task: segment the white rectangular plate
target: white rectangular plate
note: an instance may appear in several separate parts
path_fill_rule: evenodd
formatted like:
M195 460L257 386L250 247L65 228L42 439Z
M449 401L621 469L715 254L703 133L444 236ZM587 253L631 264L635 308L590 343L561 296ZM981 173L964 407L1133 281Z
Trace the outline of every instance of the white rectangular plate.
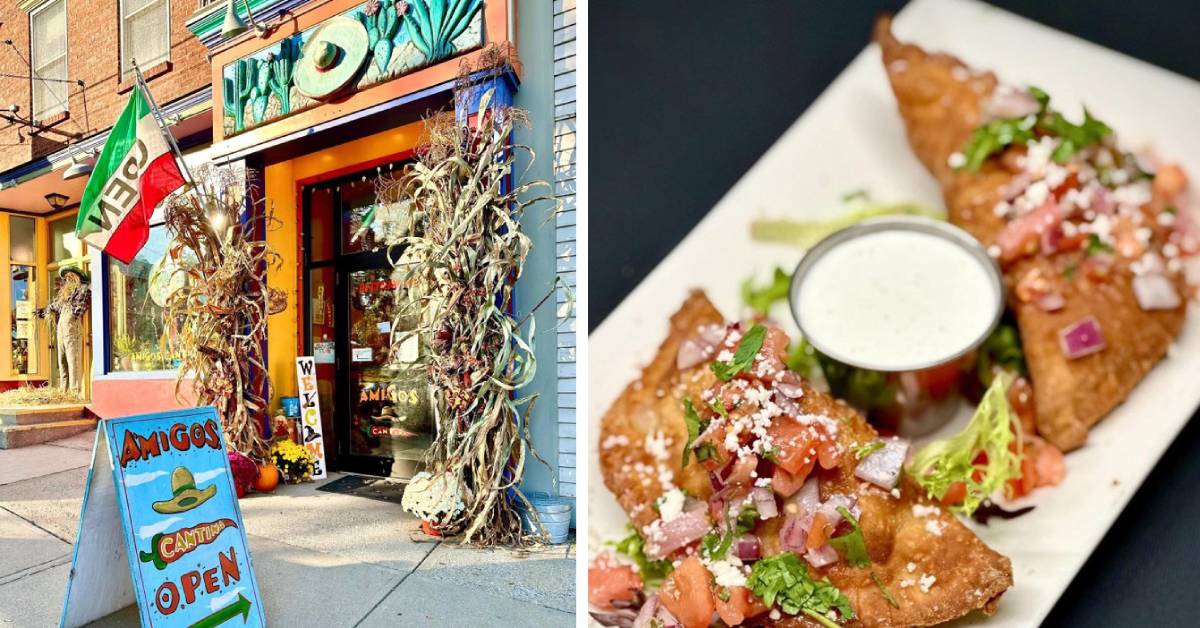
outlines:
M848 190L867 189L879 201L917 201L939 208L942 204L939 188L912 154L875 45L868 46L704 219L589 337L589 548L594 556L603 542L621 536L627 519L604 486L595 454L600 417L627 384L637 378L667 332L667 321L691 288L702 288L728 318L740 313L739 283L752 272L763 278L776 264L791 269L801 257L796 249L751 242L749 235L750 220L762 216L813 217L828 215ZM994 617L971 616L958 625L1033 626L1043 620L1147 475L1200 404L1200 317L1193 312L1169 359L1159 364L1120 407L1093 430L1085 447L1067 456L1068 476L1059 487L1039 490L1029 499L1038 506L1029 515L974 528L985 542L1012 559L1015 583ZM1193 132L1200 107L1200 84L983 4L945 0L915 0L898 15L894 27L898 37L932 50L950 52L977 69L994 71L1004 82L1039 85L1052 95L1057 108L1076 118L1083 104L1116 129L1125 145L1136 148L1153 144L1160 156L1181 163L1196 181L1200 176L1200 143Z

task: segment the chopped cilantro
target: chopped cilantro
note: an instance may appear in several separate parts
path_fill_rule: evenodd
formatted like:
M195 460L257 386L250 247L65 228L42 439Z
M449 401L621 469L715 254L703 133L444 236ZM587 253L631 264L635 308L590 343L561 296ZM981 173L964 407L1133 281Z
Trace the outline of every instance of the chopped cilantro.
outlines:
M1056 137L1061 141L1050 157L1057 163L1064 163L1073 157L1078 151L1098 143L1111 134L1112 130L1103 122L1094 118L1085 107L1083 123L1077 125L1067 120L1061 113L1049 109L1050 97L1046 92L1031 85L1027 90L1039 104L1039 112L1035 115L1016 118L995 119L981 125L975 129L962 150L965 160L961 168L976 172L988 158L1015 143L1025 143L1036 138L1034 133Z
M865 539L858 522L845 506L838 506L837 510L850 525L852 530L843 535L829 539L829 544L843 554L850 565L856 567L862 567L870 564L871 560L865 544Z
M861 444L853 448L853 452L857 460L862 460L876 451L885 447L885 443L879 440L875 440L867 443Z
M1086 252L1088 256L1099 254L1111 253L1113 251L1113 247L1102 241L1098 234L1093 233L1088 236L1086 244Z
M768 607L778 606L785 613L796 615L802 612L828 626L837 626L825 616L831 610L836 610L842 620L854 619L855 613L848 600L826 577L815 581L809 573L807 567L794 553L786 552L755 562L747 579L747 587Z
M872 571L870 572L871 578L879 589L882 595L892 607L899 609L900 607L893 595L884 584L880 577L876 572Z
M988 337L980 347L976 364L977 376L982 386L986 387L990 385L997 369L1009 372L1016 376L1024 375L1027 371L1020 337L1015 326L1006 322L1000 324Z
M791 275L779 267L775 267L772 278L768 283L761 287L756 286L753 276L748 278L741 284L741 296L744 304L755 311L764 316L768 315L771 308L776 302L786 300L790 289Z
M972 133L962 151L966 159L962 168L972 171L977 171L988 157L1000 152L1009 145L1016 143L1024 143L1034 138L1033 132L1034 120L1031 115L1024 118L1000 119L992 120L976 128Z
M727 530L724 534L720 534L716 531L708 532L701 540L701 553L703 557L710 561L718 561L723 559L732 545L734 538L734 531L732 528Z
M627 525L627 529L631 532L629 536L618 542L611 543L615 550L633 560L637 565L643 581L648 585L654 586L662 582L673 570L673 565L671 561L666 559L656 560L649 559L644 552L645 541L632 525Z
M738 515L735 527L735 533L739 536L749 533L754 527L757 521L759 514L756 507L752 506L743 509Z
M715 361L710 365L714 373L723 381L729 381L739 373L747 371L753 364L755 358L762 346L765 339L766 329L763 325L755 323L743 336L731 361L727 362Z
M717 456L717 448L712 442L704 442L695 448L697 460L701 462L711 459L715 459Z
M709 407L720 416L724 419L728 420L728 412L723 401L719 397L715 397L709 404Z
M719 599L723 602L728 602L731 597L731 592L728 587L722 587L717 590L716 594Z
M1062 273L1064 278L1068 280L1072 280L1078 268L1078 264L1074 262L1065 265Z
M941 500L953 485L962 482L966 488L966 494L962 503L950 507L953 511L969 516L992 494L1012 479L1021 477L1022 441L1017 437L1015 451L1009 448L1014 441L1014 429L1019 436L1020 426L1008 403L1007 392L1011 377L1004 374L994 378L983 396L969 424L959 433L949 438L931 442L917 452L907 470L932 499ZM986 462L975 463L980 452L986 453Z
M683 450L682 461L682 465L686 467L688 465L693 443L696 439L707 427L708 423L700 418L690 398L684 398L684 415L688 436Z

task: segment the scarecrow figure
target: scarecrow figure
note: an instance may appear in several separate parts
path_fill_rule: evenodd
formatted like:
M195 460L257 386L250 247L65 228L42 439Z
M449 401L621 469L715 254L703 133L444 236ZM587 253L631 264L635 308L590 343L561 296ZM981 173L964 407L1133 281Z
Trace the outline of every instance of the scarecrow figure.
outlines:
M90 307L91 301L90 278L87 273L77 267L64 267L59 271L60 283L57 292L49 305L35 312L37 317L50 321L50 325L56 332L56 358L59 368L59 388L82 396L83 318Z

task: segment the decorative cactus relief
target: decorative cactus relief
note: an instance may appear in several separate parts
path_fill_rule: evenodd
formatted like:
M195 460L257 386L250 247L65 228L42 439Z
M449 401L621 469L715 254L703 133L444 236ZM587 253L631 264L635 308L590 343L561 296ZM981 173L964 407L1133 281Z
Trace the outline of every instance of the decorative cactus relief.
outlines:
M425 56L429 63L434 63L455 54L457 50L454 41L465 32L482 5L482 0L413 0L404 3L409 10L403 13L404 22L412 41Z
M483 44L481 8L484 0L370 0L346 14L360 22L367 33L373 70L359 74L354 89L398 77ZM223 100L227 134L239 132L292 112L295 67L301 58L305 41L313 28L278 42L273 48L233 62L224 68ZM306 108L314 104L306 98L297 101L297 107ZM248 107L250 120L245 119Z

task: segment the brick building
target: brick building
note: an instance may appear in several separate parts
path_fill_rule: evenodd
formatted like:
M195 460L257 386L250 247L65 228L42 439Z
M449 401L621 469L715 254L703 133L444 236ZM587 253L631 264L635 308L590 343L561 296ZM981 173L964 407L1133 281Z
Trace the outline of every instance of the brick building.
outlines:
M132 63L135 58L190 166L213 162L241 170L264 194L282 227L264 231L284 263L267 280L288 295L287 312L269 318L267 364L279 396L296 395L295 358L314 355L320 380L323 422L329 468L403 477L412 474L423 451L422 440L380 423L381 416L406 413L398 387L422 385L387 382L377 339L353 337L344 331L362 316L350 301L370 300L372 287L386 285L390 271L381 250L350 245L343 232L374 203L372 178L411 159L426 112L450 106L457 69L494 44L516 46L521 60L497 81L497 98L530 110L534 124L514 139L542 156L530 176L554 182L570 211L549 222L544 215L526 216L524 227L535 243L517 290L519 304L534 305L558 277L574 285L574 3L569 0L489 0L485 2L342 0L20 0L0 8L0 54L0 282L0 326L13 329L10 351L0 339L0 386L56 380L51 331L28 313L45 305L63 266L79 266L91 272L89 409L100 418L176 408L174 360L162 341L161 309L150 299L149 280L169 244L169 235L156 214L146 248L128 266L85 247L73 236L77 209L87 176L70 177L96 157L133 87ZM527 486L574 495L574 320L557 327L553 307L536 313L538 330L552 330L537 344L538 359L547 365L531 387L542 396L529 420L536 445L553 468L529 467ZM461 7L440 41L427 41L409 31L414 16L403 14L413 2ZM330 91L298 84L298 64L319 62L313 50L332 49L333 71L354 64ZM223 29L230 6L251 28L239 34Z

